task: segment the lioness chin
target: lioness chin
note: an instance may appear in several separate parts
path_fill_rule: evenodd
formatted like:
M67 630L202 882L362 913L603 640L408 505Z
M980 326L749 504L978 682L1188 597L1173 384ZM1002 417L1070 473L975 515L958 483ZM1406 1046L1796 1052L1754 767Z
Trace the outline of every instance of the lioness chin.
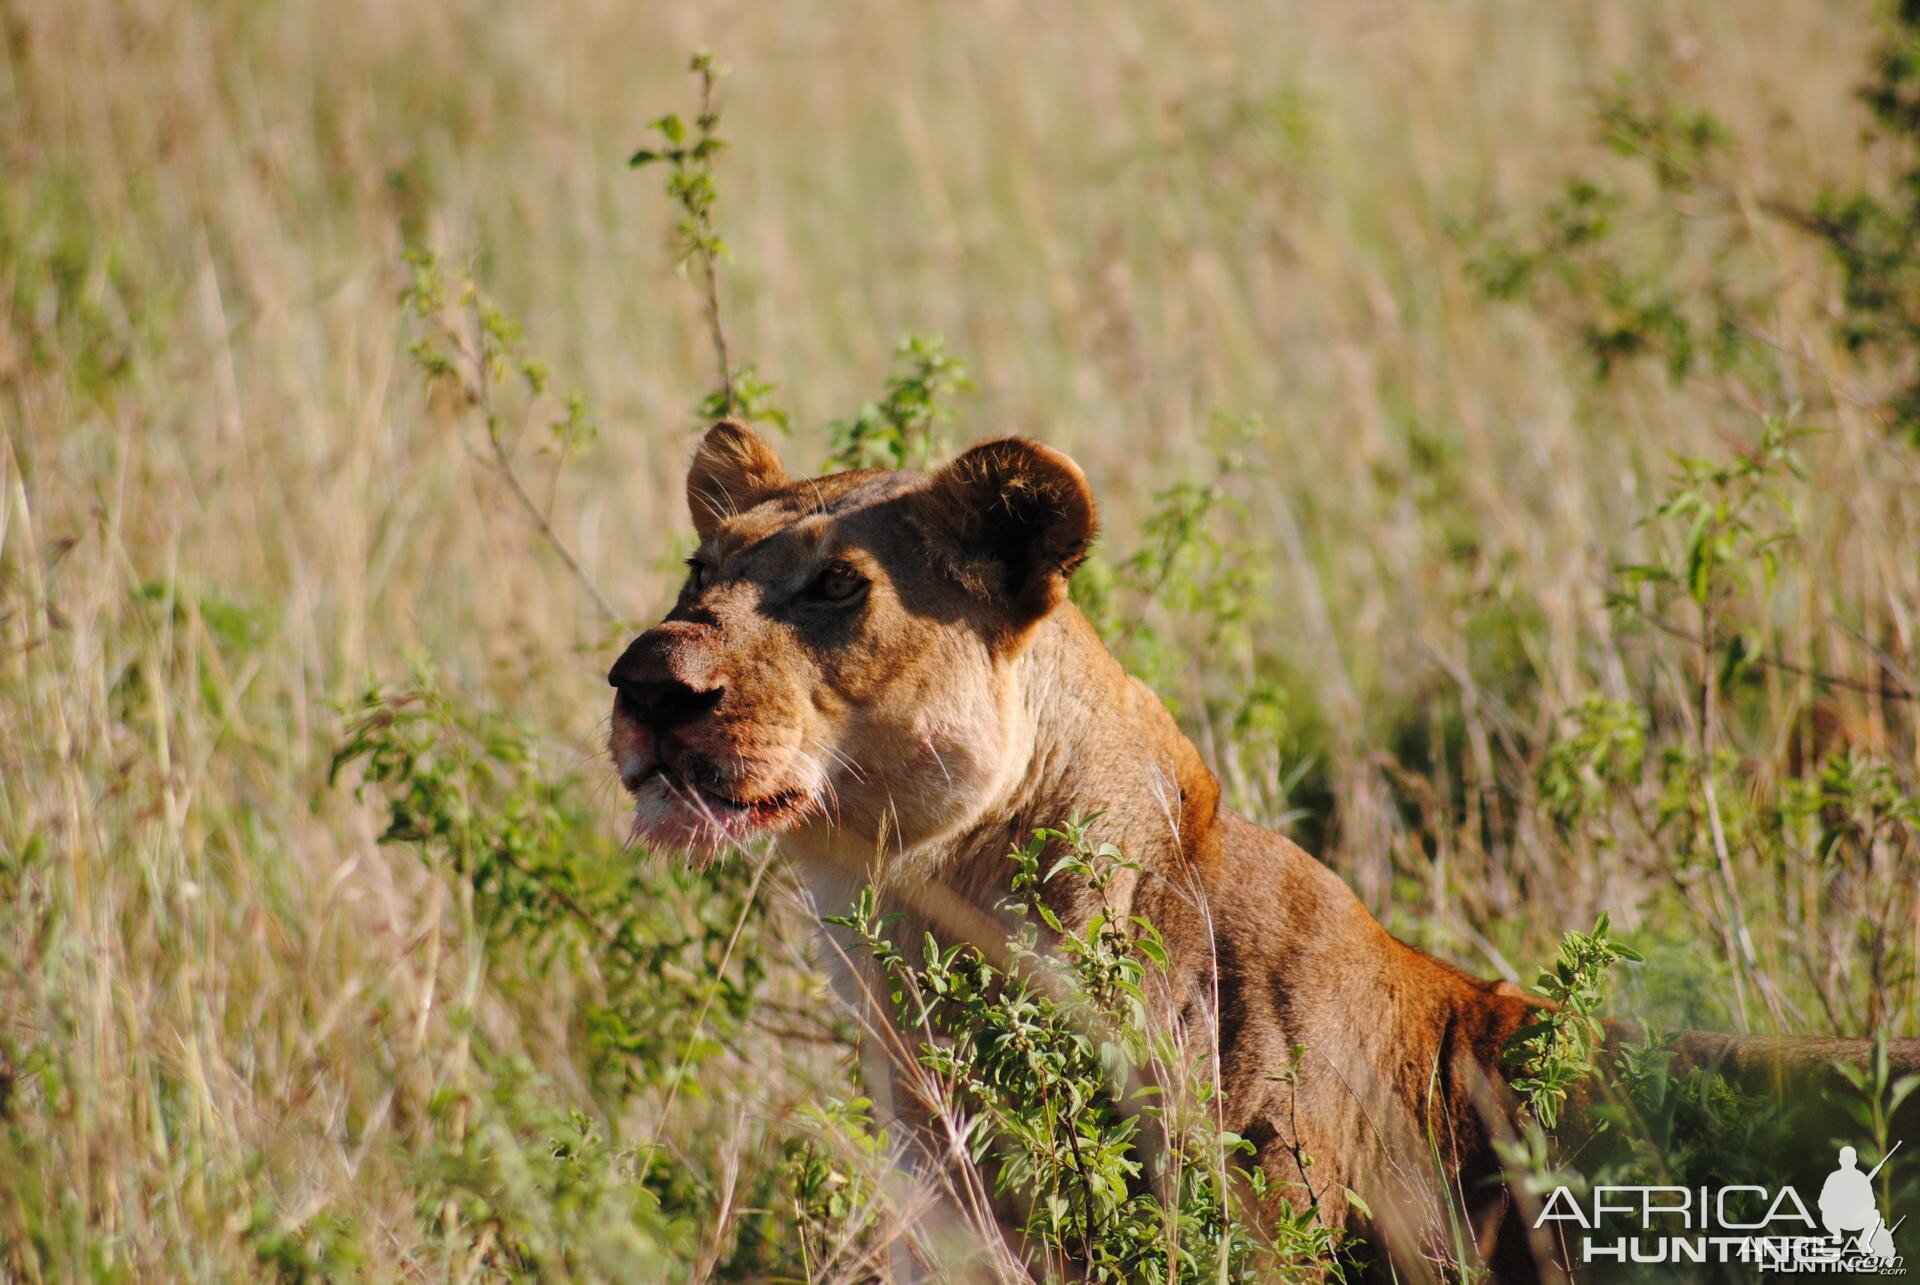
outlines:
M1558 1270L1501 1181L1495 1142L1513 1132L1517 1103L1501 1051L1533 1007L1514 987L1477 979L1391 937L1334 874L1289 841L1222 808L1216 779L1153 693L1123 671L1066 593L1096 531L1095 505L1081 470L1061 453L1023 438L982 443L932 473L859 471L795 480L752 430L724 421L704 435L686 486L699 544L675 608L613 665L612 759L635 802L635 832L649 843L709 855L770 831L811 883L823 913L837 913L864 883L952 934L986 929L1007 885L1009 848L1036 830L1098 813L1102 834L1138 865L1103 895L1156 926L1171 957L1164 994L1170 1018L1217 1025L1225 1126L1251 1141L1277 1199L1317 1199L1321 1217L1374 1239L1377 1264L1418 1277L1449 1257L1479 1259L1501 1279L1529 1279ZM1768 1041L1682 1036L1680 1054L1755 1076L1864 1057L1865 1041ZM1097 901L1070 880L1049 884L1049 902L1069 929L1084 927ZM1920 1042L1894 1046L1896 1069L1920 1068Z

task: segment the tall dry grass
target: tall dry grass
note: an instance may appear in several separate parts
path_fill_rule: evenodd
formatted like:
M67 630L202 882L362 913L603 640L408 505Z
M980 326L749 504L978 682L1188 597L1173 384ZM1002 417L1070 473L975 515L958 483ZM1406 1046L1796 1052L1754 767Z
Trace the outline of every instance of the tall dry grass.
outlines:
M520 463L570 546L634 621L662 608L686 537L679 496L691 414L710 372L695 292L676 279L660 194L623 164L653 113L685 98L684 53L704 41L730 61L720 219L735 253L725 281L728 328L794 416L791 465L820 462L823 422L872 395L901 331L942 331L977 375L955 436L1027 431L1074 452L1096 484L1114 549L1131 548L1157 487L1198 473L1215 414L1255 415L1241 528L1267 575L1247 655L1282 678L1289 734L1256 750L1235 745L1197 713L1253 678L1253 661L1195 657L1169 683L1246 807L1294 819L1394 928L1483 972L1515 975L1601 909L1653 938L1645 997L1671 1016L1802 1031L1862 1022L1915 1034L1914 923L1895 922L1889 974L1862 990L1863 945L1801 872L1664 885L1658 846L1573 846L1537 816L1530 769L1588 692L1685 708L1684 669L1605 610L1610 567L1644 558L1669 451L1725 456L1753 438L1758 416L1730 380L1635 371L1604 384L1552 314L1486 302L1469 281L1459 225L1540 205L1565 173L1601 163L1588 95L1619 69L1653 75L1731 124L1752 189L1873 186L1884 178L1852 95L1876 36L1870 5L1814 3L1137 4L536 6L21 0L0 14L0 1264L27 1277L205 1278L255 1274L335 1236L369 1278L483 1273L493 1233L432 1198L437 1097L486 1082L473 1050L520 1058L554 1104L591 1099L569 990L538 1006L462 920L460 882L377 840L377 808L327 783L346 703L427 658L452 690L530 722L556 770L596 772L606 662L618 640L517 512L456 405L427 395L409 362L403 251L422 244L472 268L593 410L600 436L564 470L525 443ZM1818 668L1877 682L1876 646L1912 671L1920 570L1916 469L1852 391L1870 374L1831 338L1832 268L1813 243L1767 228L1756 287L1770 293L1779 384L1818 409L1800 511L1805 567L1766 601L1767 627ZM773 1163L769 1129L842 1073L831 1054L767 1045L715 1068L708 1091L612 1107L638 1137L719 1138L718 1175ZM1798 729L1830 727L1914 777L1911 709L1772 671L1738 752L1777 776ZM1751 1004L1727 1004L1726 898L1744 887L1759 952ZM606 1225L575 1270L615 1276L681 1270ZM716 1180L692 1266L712 1270L746 1218ZM806 1005L805 934L783 900L780 966ZM1914 881L1910 848L1865 874L1865 896ZM610 779L600 795L609 836L622 825ZM1682 245L1673 273L1707 271ZM1151 628L1190 642L1170 612Z

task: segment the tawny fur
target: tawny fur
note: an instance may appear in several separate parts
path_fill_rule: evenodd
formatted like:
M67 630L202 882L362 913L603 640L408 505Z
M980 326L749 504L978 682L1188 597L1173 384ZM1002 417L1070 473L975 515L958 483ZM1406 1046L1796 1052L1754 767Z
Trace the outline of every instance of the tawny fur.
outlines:
M651 841L711 851L772 828L831 914L865 881L951 937L993 933L990 910L1006 893L1009 849L1037 829L1099 813L1099 832L1141 867L1106 895L1156 925L1173 960L1164 997L1170 1016L1216 1033L1227 1126L1252 1141L1280 1199L1313 1200L1331 1223L1373 1235L1412 1276L1451 1245L1447 1208L1469 1213L1470 1252L1510 1279L1544 1270L1498 1173L1494 1141L1516 1118L1502 1050L1532 1006L1514 987L1477 979L1391 937L1332 872L1291 842L1222 808L1217 781L1152 691L1124 672L1064 590L1094 534L1094 502L1079 469L1058 452L1017 438L986 444L932 474L856 472L796 482L752 431L722 423L704 439L687 481L702 564L664 627L640 638L618 666L612 752L637 800L636 828ZM1863 1040L1771 1041L1691 1034L1680 1053L1755 1076L1864 1056ZM670 729L650 726L638 684L684 682L712 707ZM826 568L839 566L865 582L858 602L842 606L808 595ZM1088 890L1057 881L1049 896L1068 928L1083 927L1096 906ZM1920 1043L1895 1046L1901 1068L1920 1068Z

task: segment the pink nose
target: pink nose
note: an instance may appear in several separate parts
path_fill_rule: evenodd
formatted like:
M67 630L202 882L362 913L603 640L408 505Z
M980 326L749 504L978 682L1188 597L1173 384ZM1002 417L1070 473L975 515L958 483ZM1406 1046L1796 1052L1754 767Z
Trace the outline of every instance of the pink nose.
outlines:
M608 681L619 693L619 699L628 713L660 732L686 722L715 707L725 691L718 670L719 649L715 630L709 625L684 621L670 621L645 632L630 645L609 672Z

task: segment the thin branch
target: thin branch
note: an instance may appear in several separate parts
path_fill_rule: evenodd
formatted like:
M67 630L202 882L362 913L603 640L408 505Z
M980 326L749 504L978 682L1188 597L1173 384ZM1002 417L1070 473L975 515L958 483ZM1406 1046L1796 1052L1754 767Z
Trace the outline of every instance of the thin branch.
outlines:
M503 441L494 424L489 422L489 437L496 465L531 524L547 542L592 600L609 623L623 623L623 616L594 581L565 542L553 528L525 487L506 452Z
M718 284L718 247L708 206L700 210L700 253L704 283L704 306L710 338L714 349L721 392L728 416L737 411L727 336L723 327ZM694 64L702 79L701 113L697 123L703 139L708 138L718 121L717 100L717 74L711 59L696 59Z
M1920 700L1920 694L1901 686L1891 685L1834 674L1766 653L1758 651L1752 658L1753 663L1829 685L1890 700L1909 701ZM1660 631L1678 640L1698 646L1704 641L1697 635L1649 611L1637 608L1634 613Z
M484 420L494 468L500 473L529 522L561 560L609 623L624 623L624 617L585 569L581 562L548 520L515 469L503 435L491 388L488 343L476 303L472 311L477 338L471 342L443 317L435 319L467 361L473 373L472 383L461 382L468 399L479 409Z

